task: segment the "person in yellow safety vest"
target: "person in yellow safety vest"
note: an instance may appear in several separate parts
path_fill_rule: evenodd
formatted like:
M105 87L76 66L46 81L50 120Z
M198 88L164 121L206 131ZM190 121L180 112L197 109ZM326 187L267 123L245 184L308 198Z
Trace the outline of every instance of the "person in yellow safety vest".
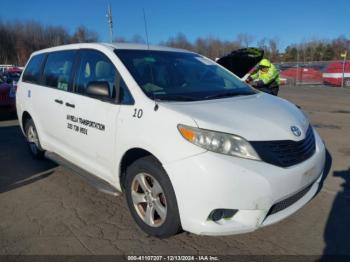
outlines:
M253 71L247 79L246 82L251 84L255 88L267 93L277 96L279 89L280 78L279 77L279 72L277 68L267 59L262 59L259 64L257 69Z

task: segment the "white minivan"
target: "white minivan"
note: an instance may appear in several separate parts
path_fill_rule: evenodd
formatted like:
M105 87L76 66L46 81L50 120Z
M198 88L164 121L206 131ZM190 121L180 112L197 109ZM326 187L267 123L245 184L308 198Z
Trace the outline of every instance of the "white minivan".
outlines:
M148 234L159 237L169 237L182 229L196 234L211 235L225 235L249 232L282 220L298 210L313 198L318 189L325 163L325 146L306 116L297 106L285 100L255 90L226 68L201 55L184 50L155 46L128 44L105 44L90 43L60 46L39 51L32 54L19 81L16 102L18 118L32 153L36 157L45 156L69 168L102 191L113 194L125 192L128 206L133 217L140 228Z

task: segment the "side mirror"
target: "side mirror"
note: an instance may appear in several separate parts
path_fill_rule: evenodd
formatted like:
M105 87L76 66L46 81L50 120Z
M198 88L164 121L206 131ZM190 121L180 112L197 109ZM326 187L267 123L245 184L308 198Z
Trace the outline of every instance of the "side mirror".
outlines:
M86 94L92 97L99 98L108 98L112 97L110 95L109 83L106 81L91 81L93 82L89 82L87 88L85 92Z

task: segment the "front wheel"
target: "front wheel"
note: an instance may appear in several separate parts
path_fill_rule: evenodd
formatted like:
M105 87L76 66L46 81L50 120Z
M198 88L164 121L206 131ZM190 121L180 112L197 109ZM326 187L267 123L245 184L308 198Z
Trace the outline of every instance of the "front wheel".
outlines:
M133 217L140 228L145 232L150 235L162 238L169 237L179 232L181 227L177 203L173 188L169 178L159 162L154 157L148 156L137 160L127 168L125 184L126 196L128 206Z
M344 82L344 86L346 87L350 87L350 78L346 78Z
M24 127L28 145L31 153L33 157L39 159L39 158L43 158L44 154L44 152L41 147L38 135L36 128L32 119L30 119L25 122L25 127Z

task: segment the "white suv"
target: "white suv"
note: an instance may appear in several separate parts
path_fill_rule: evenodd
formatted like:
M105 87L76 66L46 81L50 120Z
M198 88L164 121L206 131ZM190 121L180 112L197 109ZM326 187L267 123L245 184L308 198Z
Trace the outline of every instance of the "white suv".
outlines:
M146 233L160 237L167 237L177 233L181 229L198 234L223 235L248 232L284 219L305 205L316 194L323 171L325 160L325 148L323 142L302 111L288 101L255 90L225 68L209 59L195 53L166 47L126 44L75 44L46 49L33 53L18 84L17 103L18 118L34 157L45 156L70 168L85 178L100 190L114 194L125 191L128 206L135 221Z

